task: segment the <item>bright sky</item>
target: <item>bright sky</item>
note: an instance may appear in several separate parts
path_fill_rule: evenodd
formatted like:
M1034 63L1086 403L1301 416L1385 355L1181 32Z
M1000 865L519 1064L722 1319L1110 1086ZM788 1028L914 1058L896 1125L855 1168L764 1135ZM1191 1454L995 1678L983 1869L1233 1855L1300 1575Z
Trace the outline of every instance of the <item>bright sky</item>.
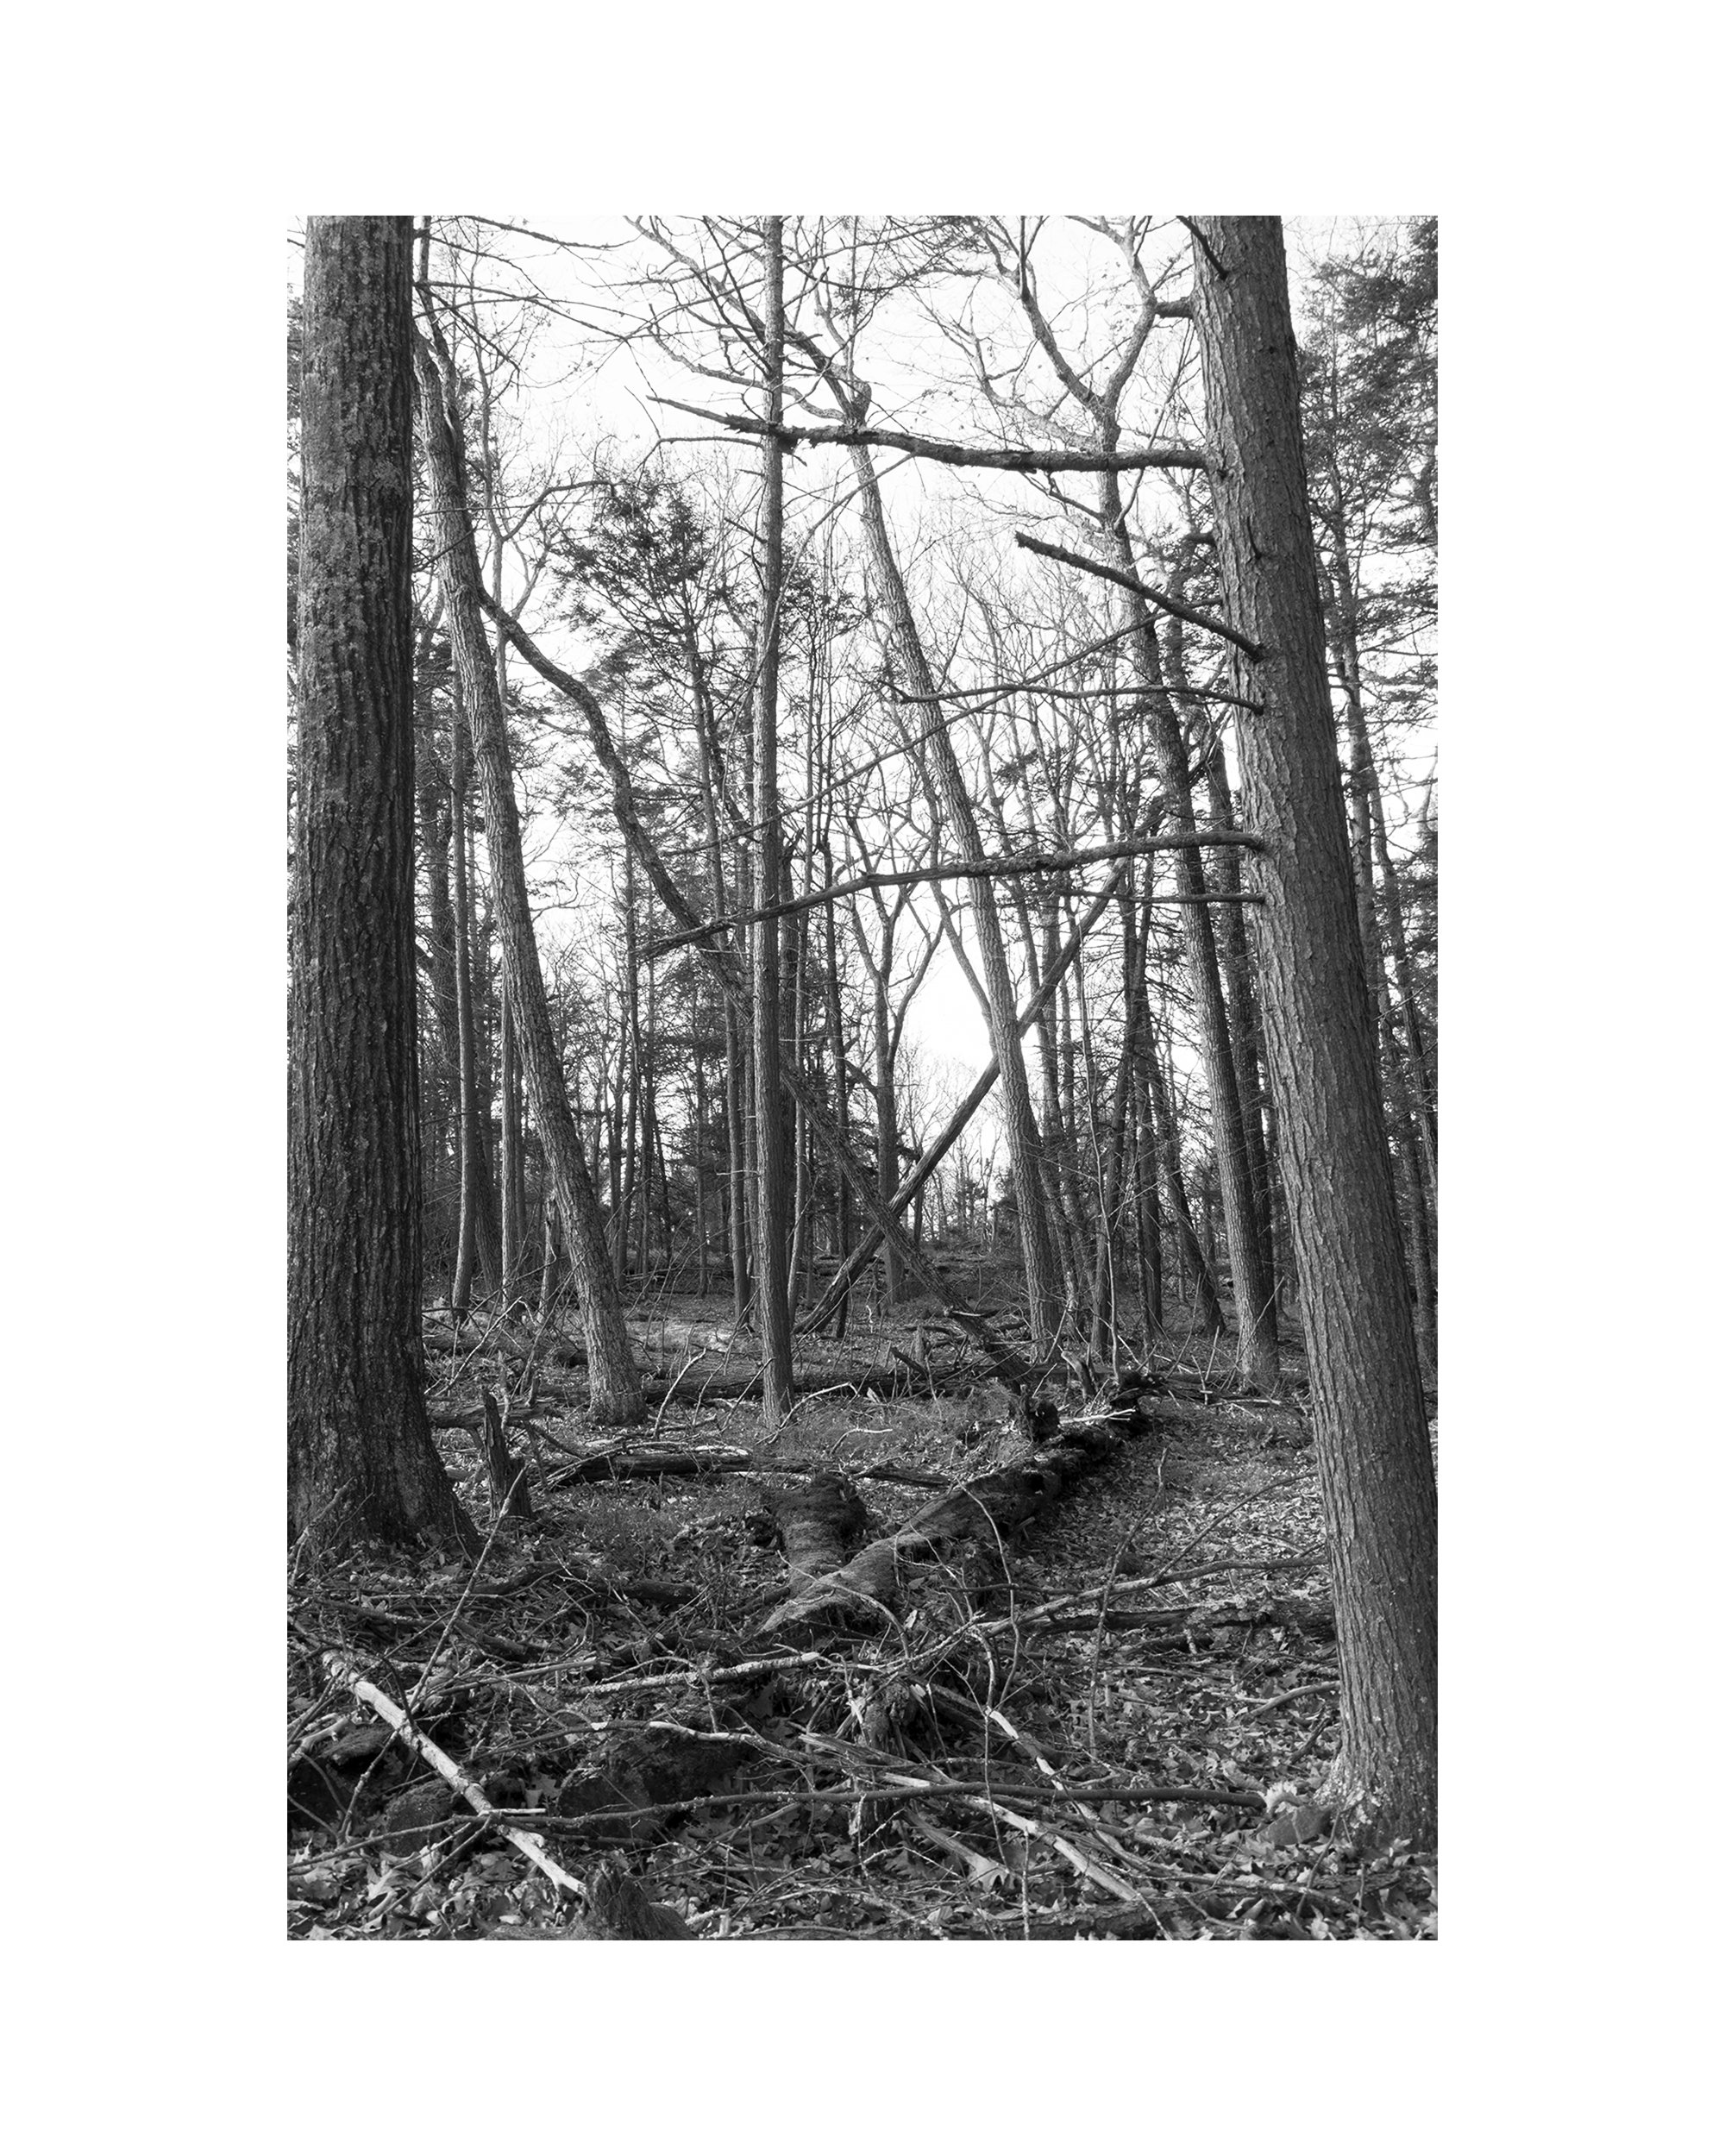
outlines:
M604 435L624 454L650 459L659 441L709 440L718 430L651 402L656 394L724 411L740 409L732 386L681 368L643 336L622 343L595 330L621 327L643 304L625 285L650 254L621 219L526 219L534 229L596 250L579 256L521 233L487 235L552 303L527 362L527 393L510 403L508 427L518 472L561 453L578 470L586 447ZM1054 517L1048 498L1022 476L895 462L876 453L889 515L916 599L918 556L957 521L970 546L988 550L1003 583L1046 600L1051 573L1013 549L1011 530ZM906 296L885 302L864 333L857 365L875 392L870 419L949 438L998 437L998 428L973 384L971 355L958 349L920 299ZM942 948L913 1006L905 1035L931 1127L989 1058L986 1026L956 961ZM1077 359L1107 351L1113 323L1087 296L1120 288L1119 257L1106 240L1070 219L1051 219L1037 232L1033 254L1041 300L1065 348ZM530 812L525 837L543 900L540 917L545 949L582 938L588 907L611 899L614 863L573 843L559 821ZM1138 427L1189 440L1195 435L1174 385L1183 360L1190 366L1189 328L1169 323L1153 333L1128 410ZM987 344L992 366L1029 346L1013 296L991 284L943 291L941 317L958 313ZM787 539L808 531L849 474L844 451L807 448L788 466ZM1288 239L1296 307L1311 261L1352 244L1377 219L1321 217L1289 220ZM524 617L558 658L578 667L591 656L569 633L548 625L530 599ZM1151 274L1183 255L1187 236L1170 218L1158 223L1144 253ZM743 477L738 500L747 511L757 450L732 436L700 455L724 458ZM1021 379L1027 400L1049 407L1054 379L1039 354ZM1149 474L1139 504L1140 518L1154 521L1164 482ZM518 605L522 579L518 564L505 580L505 602ZM944 622L931 617L925 628L932 652L938 650ZM1066 482L1078 499L1089 499L1093 481ZM1067 545L1086 543L1069 528L1049 535ZM793 757L784 777L787 798L797 793ZM931 924L937 918L925 893L918 908ZM1170 277L1168 290L1184 289L1183 269ZM840 507L841 530L856 528Z

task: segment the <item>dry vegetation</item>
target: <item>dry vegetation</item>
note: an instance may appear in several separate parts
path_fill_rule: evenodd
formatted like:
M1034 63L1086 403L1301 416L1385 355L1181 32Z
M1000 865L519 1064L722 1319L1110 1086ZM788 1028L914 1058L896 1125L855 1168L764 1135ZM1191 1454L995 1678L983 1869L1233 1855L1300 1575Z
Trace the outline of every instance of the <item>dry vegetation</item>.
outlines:
M292 1936L502 1939L604 1934L606 1908L627 1934L702 1938L1433 1937L1435 1871L1396 1850L1365 1861L1334 1842L1312 1799L1335 1734L1335 1653L1318 1491L1297 1380L1280 1404L1239 1395L1192 1339L1148 1393L1118 1415L1098 1465L1017 1530L900 1564L894 1605L783 1626L791 1580L775 1518L788 1493L847 1483L868 1514L849 1514L848 1544L894 1532L941 1490L1028 1458L1035 1442L999 1387L969 1371L938 1321L901 1313L889 1327L859 1315L844 1344L804 1343L799 1407L770 1438L754 1401L718 1396L749 1376L750 1339L724 1340L717 1304L663 1297L630 1313L645 1364L681 1380L646 1431L597 1444L580 1412L568 1332L430 1327L434 1414L474 1414L484 1384L505 1405L508 1440L526 1470L533 1517L495 1520L480 1430L446 1426L439 1444L474 1516L495 1522L479 1569L371 1552L294 1583L290 1672L289 1865ZM482 1819L331 1670L330 1656L367 1674L477 1784L501 1817ZM1072 1372L1058 1401L1064 1431L1095 1424L1119 1390L1107 1374ZM593 1890L586 1914L502 1833L512 1826ZM683 1471L586 1481L578 1463L608 1452L585 1473L667 1464Z

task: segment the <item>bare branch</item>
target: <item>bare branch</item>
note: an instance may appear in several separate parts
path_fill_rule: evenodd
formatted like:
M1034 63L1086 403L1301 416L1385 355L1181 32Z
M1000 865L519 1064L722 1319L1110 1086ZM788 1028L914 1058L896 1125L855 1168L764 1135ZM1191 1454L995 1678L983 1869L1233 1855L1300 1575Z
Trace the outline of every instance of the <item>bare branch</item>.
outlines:
M1083 555L1036 539L1020 531L1014 535L1016 546L1078 569L1135 593L1187 623L1226 639L1256 661L1266 656L1264 648L1213 616L1187 605L1164 592L1121 571Z
M1164 445L1135 450L1094 451L1017 448L986 449L944 442L894 429L850 425L780 427L770 430L766 422L750 416L714 411L667 398L650 400L743 435L759 436L770 431L789 448L809 445L885 448L949 465L1026 473L1134 471L1153 468L1201 471L1206 468L1203 450L1187 444Z
M925 883L1056 873L1133 856L1220 843L1263 851L1263 842L1254 835L1234 830L1209 830L1182 833L1165 833L1062 853L1033 853L1008 857L944 864L911 871L869 873L776 905L709 922L702 928L662 939L651 945L648 955L656 956L701 940L707 936L795 914L863 891L902 888Z

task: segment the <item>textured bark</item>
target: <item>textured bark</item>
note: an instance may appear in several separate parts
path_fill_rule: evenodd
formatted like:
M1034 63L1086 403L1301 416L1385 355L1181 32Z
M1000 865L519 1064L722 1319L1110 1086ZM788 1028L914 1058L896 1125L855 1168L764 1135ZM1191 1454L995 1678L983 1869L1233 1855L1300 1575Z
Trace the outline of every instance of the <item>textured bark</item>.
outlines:
M756 1276L765 1385L763 1418L768 1428L776 1426L791 1405L794 1386L787 1274L788 1208L784 1091L781 1075L781 970L778 924L770 918L756 922L750 935L756 1172ZM780 904L781 840L777 779L778 683L783 581L783 446L771 432L764 442L760 541L760 605L755 711L754 802L757 909ZM762 229L765 297L767 416L775 428L783 414L783 217L768 216Z
M288 1330L288 1508L290 1533L335 1549L361 1535L477 1542L432 1445L423 1401L421 1219L413 896L411 228L405 218L312 218L307 226L303 393L298 744L290 1020Z
M437 756L435 743L436 705L425 676L432 655L438 613L417 625L414 695L416 722L415 784L418 807L418 856L425 891L424 912L418 924L423 980L427 990L431 1025L430 1054L422 1069L422 1149L424 1160L439 1164L442 1161L459 1094L459 1056L455 972L455 937L451 883L451 824L448 775Z
M435 358L422 338L415 341L421 437L424 446L439 577L445 593L454 658L474 727L503 965L513 1014L519 1025L523 1067L530 1106L554 1178L567 1250L580 1300L590 1364L592 1413L598 1421L625 1423L638 1420L643 1411L640 1384L605 1245L598 1205L568 1100L543 979L526 883L507 740L492 660L484 632L480 567L466 494L459 437L444 398L454 368Z
M1398 1231L1327 686L1324 634L1300 426L1295 351L1278 219L1205 218L1195 260L1194 309L1204 379L1217 537L1229 617L1266 655L1242 675L1264 713L1240 725L1245 818L1266 844L1248 873L1267 903L1257 918L1267 1044L1309 1360L1315 1437L1334 1576L1342 1694L1342 1735L1331 1791L1343 1814L1430 1846L1436 1839L1436 1488Z

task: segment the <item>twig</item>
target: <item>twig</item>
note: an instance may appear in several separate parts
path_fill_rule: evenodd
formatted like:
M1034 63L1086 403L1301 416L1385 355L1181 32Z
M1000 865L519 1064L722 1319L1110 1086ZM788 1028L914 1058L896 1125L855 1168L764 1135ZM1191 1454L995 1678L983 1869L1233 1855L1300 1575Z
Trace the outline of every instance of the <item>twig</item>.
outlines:
M1263 1714L1275 1710L1294 1701L1308 1696L1334 1692L1339 1689L1338 1681L1332 1680L1295 1688L1269 1699L1257 1703L1236 1718L1243 1722Z

